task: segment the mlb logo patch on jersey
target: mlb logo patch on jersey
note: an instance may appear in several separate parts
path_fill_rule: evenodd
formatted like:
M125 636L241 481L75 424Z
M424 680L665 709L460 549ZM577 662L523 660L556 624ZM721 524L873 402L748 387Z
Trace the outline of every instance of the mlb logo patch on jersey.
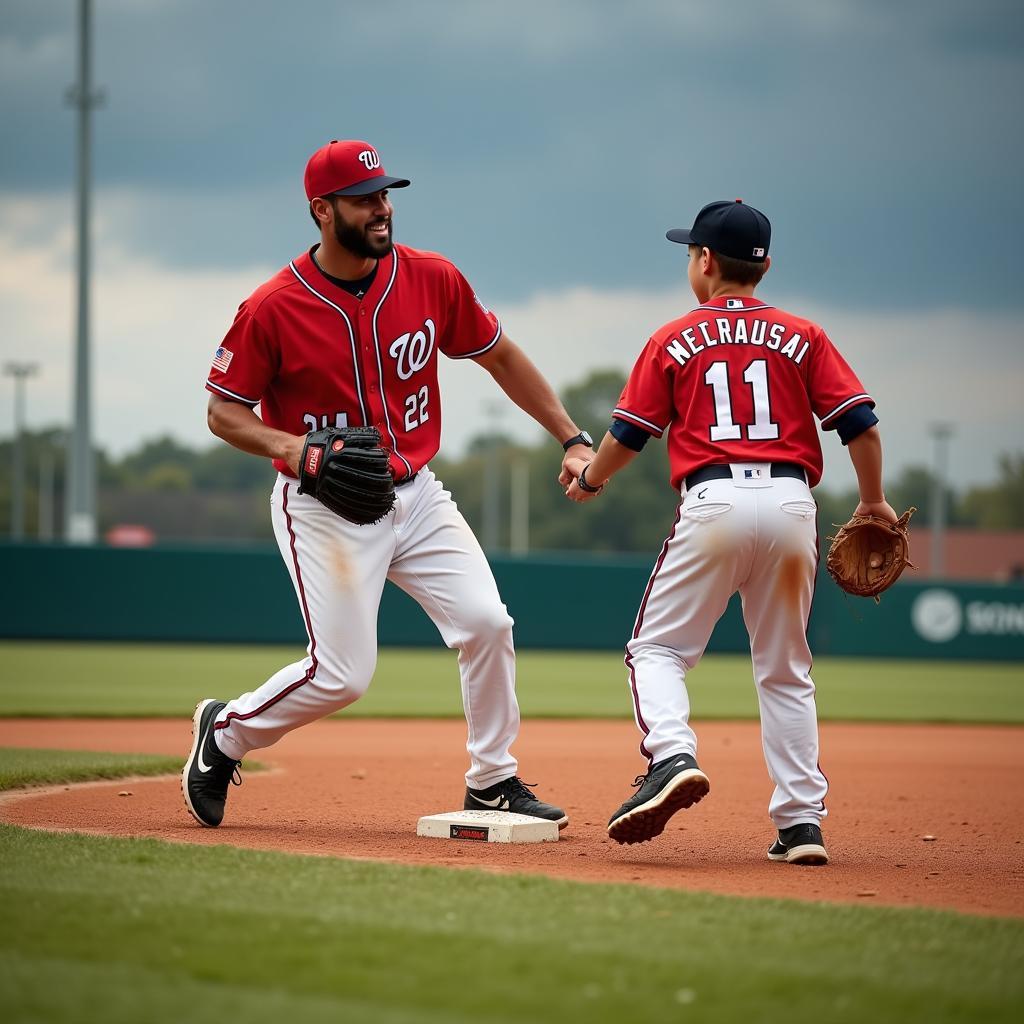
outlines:
M733 299L731 298L726 300L726 309L743 309L743 303L741 299Z
M227 372L234 353L222 346L217 348L212 364L213 368L222 372Z

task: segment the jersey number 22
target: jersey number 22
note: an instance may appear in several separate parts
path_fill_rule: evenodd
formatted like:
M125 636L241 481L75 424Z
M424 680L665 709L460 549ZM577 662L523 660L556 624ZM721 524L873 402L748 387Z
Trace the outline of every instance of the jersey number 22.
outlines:
M411 431L427 421L429 417L428 407L429 399L429 388L425 385L419 389L418 393L414 393L408 396L405 401L405 431Z

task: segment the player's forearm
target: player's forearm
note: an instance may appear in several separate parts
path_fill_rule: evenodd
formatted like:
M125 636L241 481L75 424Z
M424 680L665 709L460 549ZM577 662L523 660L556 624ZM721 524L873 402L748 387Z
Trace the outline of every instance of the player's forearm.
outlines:
M594 458L587 468L586 473L586 482L592 486L599 486L605 484L619 471L629 464L639 453L623 445L610 432L605 434Z
M573 422L555 392L527 355L504 334L498 345L477 362L487 370L502 390L514 403L548 431L560 444L579 433L579 427Z
M848 451L857 476L860 501L867 503L876 503L886 501L882 480L882 449L880 435L877 427L872 426L847 443Z
M251 454L285 461L295 472L301 457L303 438L269 427L248 406L212 396L208 408L208 425L211 432L234 447Z

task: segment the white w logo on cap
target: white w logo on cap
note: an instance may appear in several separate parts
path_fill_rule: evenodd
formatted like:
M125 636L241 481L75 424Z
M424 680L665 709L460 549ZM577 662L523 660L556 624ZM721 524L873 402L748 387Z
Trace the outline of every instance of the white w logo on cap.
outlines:
M358 154L358 159L369 170L374 170L380 167L380 160L378 154L372 150L364 150Z

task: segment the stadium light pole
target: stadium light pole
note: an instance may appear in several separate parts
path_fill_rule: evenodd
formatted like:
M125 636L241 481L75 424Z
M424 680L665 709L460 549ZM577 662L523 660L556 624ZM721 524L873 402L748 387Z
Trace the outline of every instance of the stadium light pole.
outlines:
M499 441L500 421L506 409L500 401L488 399L481 403L488 420L489 439L486 447L483 480L484 491L482 505L483 547L486 552L495 552L499 546L500 523L500 468L497 461L500 449Z
M931 424L929 431L935 443L935 461L931 502L931 578L941 578L945 572L946 487L946 482L948 459L948 442L953 433L953 425L943 422Z
M47 445L40 452L38 489L38 519L37 534L39 541L53 541L53 511L54 505L53 496L55 471L53 453Z
M66 536L71 543L90 544L96 540L96 484L91 429L89 314L90 263L91 110L105 100L102 91L93 91L91 85L91 0L78 0L78 81L66 93L67 104L77 109L77 318L73 412L71 432L68 442Z
M56 453L64 447L66 440L63 431L56 431L48 443L44 443L40 450L38 520L38 537L40 541L51 541L55 540L56 502L55 497Z
M526 455L518 452L511 464L510 511L510 553L519 556L526 556L529 552L529 462Z
M14 382L14 425L11 512L11 539L20 542L24 537L24 485L25 465L24 442L23 438L25 421L25 386L28 379L38 372L38 364L9 362L3 366L3 375L12 377Z

